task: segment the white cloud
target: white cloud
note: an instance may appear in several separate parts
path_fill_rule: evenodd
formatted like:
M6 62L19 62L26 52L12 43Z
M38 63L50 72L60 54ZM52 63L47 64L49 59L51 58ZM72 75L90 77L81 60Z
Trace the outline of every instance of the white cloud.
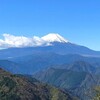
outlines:
M51 33L47 35L40 38L41 37L34 36L30 38L31 37L20 36L16 36L9 34L3 34L3 39L0 39L0 48L4 48L17 47L28 47L41 46L45 46L52 45L51 41L52 42L60 42L64 43L69 41L65 39L58 34L52 33L51 35Z
M31 38L23 36L16 36L8 34L3 34L4 39L0 39L0 47L4 48L15 47L26 47L37 46L46 45L46 41L45 41L42 39L36 36L34 36Z

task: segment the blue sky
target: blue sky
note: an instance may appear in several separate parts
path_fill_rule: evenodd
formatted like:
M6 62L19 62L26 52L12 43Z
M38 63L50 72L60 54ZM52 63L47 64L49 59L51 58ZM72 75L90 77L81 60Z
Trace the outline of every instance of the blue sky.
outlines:
M8 33L14 35L22 35L30 37L34 35L41 36L45 35L52 32L54 33L58 33L68 39L72 42L83 45L95 50L100 50L100 45L99 47L100 39L100 0L0 0L0 38L2 38L2 34L4 33Z

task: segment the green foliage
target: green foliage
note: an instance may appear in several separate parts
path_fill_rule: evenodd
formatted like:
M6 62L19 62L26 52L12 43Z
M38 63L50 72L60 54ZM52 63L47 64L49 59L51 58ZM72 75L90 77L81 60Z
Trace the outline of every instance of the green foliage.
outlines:
M93 100L100 100L100 87L96 87L95 89L96 95Z
M9 90L13 89L16 85L16 82L15 82L11 79L8 77L3 77L3 79L0 83L1 88L3 85L4 85L9 88Z
M0 69L0 100L61 100L58 98L61 98L63 100L74 100L68 95L70 94L65 93L58 89L54 87L50 86L46 84L41 83L35 79L34 79L29 76L23 77L25 76L19 75L13 75L9 73L4 71L5 70Z
M64 100L66 100L67 97L67 99L69 98L65 95L62 94L64 93L62 93L57 89L55 88L51 88L50 91L51 96L50 100L60 100L62 98Z

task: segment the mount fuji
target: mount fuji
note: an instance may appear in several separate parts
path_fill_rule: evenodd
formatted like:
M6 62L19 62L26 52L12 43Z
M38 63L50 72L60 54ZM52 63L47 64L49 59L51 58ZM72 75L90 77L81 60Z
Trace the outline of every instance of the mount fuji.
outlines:
M100 51L95 51L88 48L84 46L79 45L69 42L69 41L58 34L51 33L47 35L37 39L35 37L34 43L37 43L42 45L37 45L35 44L35 46L33 45L18 47L12 47L5 49L0 50L0 59L17 57L29 55L39 54L44 53L44 54L47 53L53 53L62 55L71 54L77 54L79 55L91 57L91 56L94 57L100 57ZM25 40L25 42L24 45L26 42ZM18 37L17 38L18 40ZM41 42L42 40L42 43Z
M55 34L51 33L41 38L43 39L43 40L47 42L54 42L67 43L69 41L67 40L58 34Z

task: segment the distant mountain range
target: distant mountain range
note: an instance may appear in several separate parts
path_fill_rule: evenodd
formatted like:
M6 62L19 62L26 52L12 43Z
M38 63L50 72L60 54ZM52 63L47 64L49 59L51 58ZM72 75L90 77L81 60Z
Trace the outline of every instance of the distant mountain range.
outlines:
M93 99L95 95L94 88L99 85L97 85L98 81L98 78L95 76L84 71L83 72L67 70L68 69L61 69L51 68L45 71L40 72L34 75L34 77L43 82L47 83L51 85L53 85L62 89L64 89L64 90L69 92L74 95L79 97L80 99L81 100L91 100Z
M45 70L51 67L56 67L63 68L70 64L72 65L70 65L71 67L74 62L82 61L84 64L81 64L82 65L83 65L84 68L86 63L86 65L89 65L89 64L92 65L88 68L94 71L100 66L100 58L98 57L86 57L74 54L72 55L68 54L70 55L62 55L51 53L37 53L39 54L35 53L37 54L30 55L19 57L9 58L5 60L0 60L0 66L13 73L28 74L32 74L42 70ZM78 68L76 65L76 67L79 71L81 69L78 69ZM79 64L80 67L80 65L80 63L78 63L76 64L78 65ZM7 63L7 67L2 67L5 66L6 66ZM87 68L88 70L87 66L86 66L85 70Z

